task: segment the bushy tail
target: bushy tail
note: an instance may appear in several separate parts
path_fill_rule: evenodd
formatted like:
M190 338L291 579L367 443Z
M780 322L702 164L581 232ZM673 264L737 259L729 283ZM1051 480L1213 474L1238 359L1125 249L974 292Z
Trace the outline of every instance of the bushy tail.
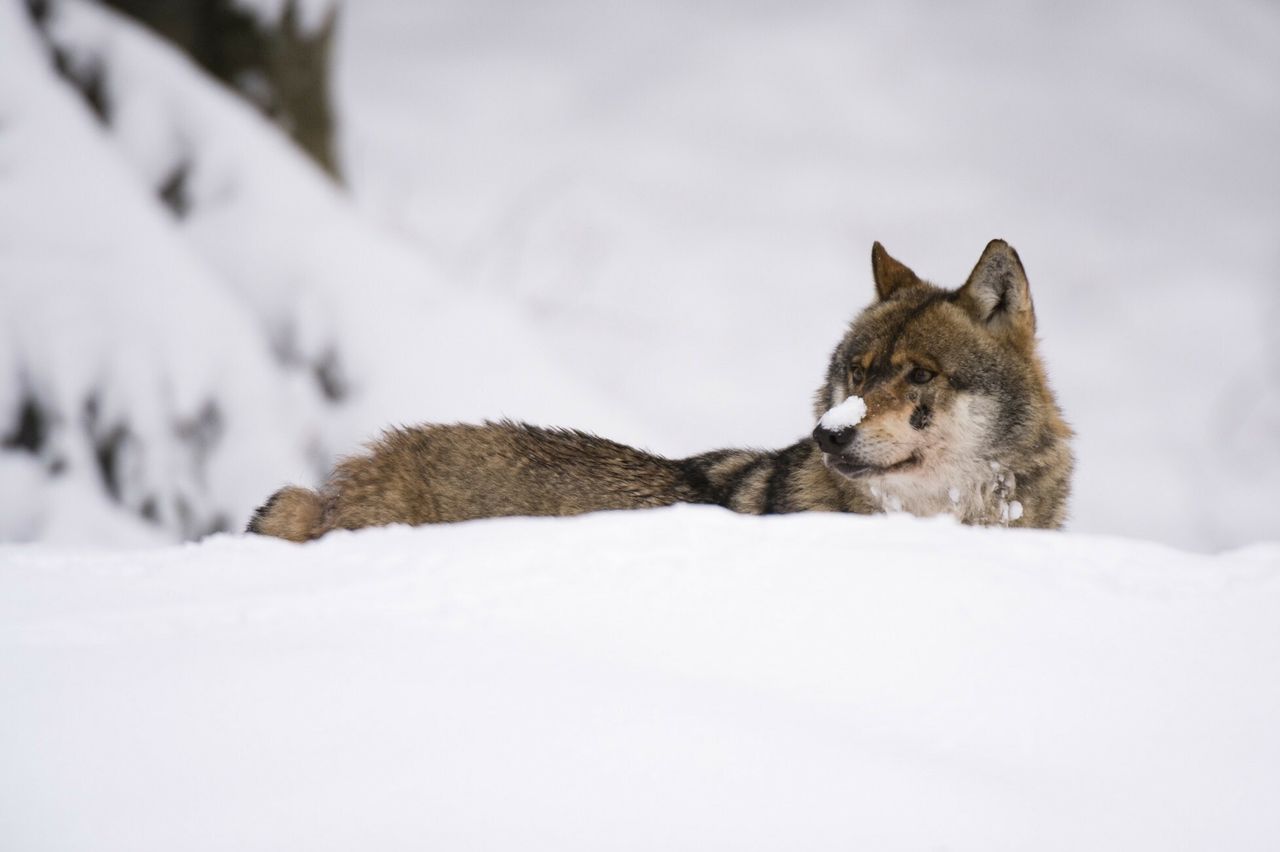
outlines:
M321 496L314 491L296 486L288 486L277 491L257 510L247 526L247 532L273 536L295 542L303 542L319 537L325 530L323 519L323 502Z

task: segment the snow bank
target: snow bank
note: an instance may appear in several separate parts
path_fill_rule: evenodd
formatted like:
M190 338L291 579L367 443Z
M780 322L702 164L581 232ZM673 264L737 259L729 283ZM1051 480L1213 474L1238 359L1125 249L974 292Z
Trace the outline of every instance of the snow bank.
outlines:
M307 547L258 538L217 537L199 545L113 555L25 548L0 549L0 801L0 833L13 848L176 849L804 849L1273 850L1280 833L1273 793L1280 785L1280 547L1273 545L1206 558L1147 543L1046 533L963 528L944 521L817 515L754 519L707 507L556 520L516 519L335 534Z

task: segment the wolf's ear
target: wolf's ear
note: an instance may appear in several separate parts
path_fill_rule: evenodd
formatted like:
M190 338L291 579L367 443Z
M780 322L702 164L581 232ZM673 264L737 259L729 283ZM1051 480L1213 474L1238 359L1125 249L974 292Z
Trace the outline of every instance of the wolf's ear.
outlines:
M957 303L963 307L978 321L994 332L1011 334L1020 341L1028 342L1034 337L1036 322L1026 274L1019 257L1014 249L1001 239L995 239L988 244L964 286L958 292Z
M922 283L913 271L889 255L878 241L873 243L872 252L872 270L877 293L881 301L887 300L893 293L902 288Z

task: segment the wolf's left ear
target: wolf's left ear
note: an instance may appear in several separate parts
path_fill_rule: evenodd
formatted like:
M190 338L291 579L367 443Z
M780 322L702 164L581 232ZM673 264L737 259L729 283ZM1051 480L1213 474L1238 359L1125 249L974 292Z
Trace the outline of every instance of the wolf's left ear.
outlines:
M920 280L912 270L888 254L881 244L877 241L872 246L872 267L874 280L878 297L883 301L889 299L893 293L902 288L922 284Z
M1003 240L995 239L988 244L964 286L958 292L958 302L978 321L994 332L1011 334L1022 342L1030 342L1034 337L1036 322L1026 274L1017 252Z

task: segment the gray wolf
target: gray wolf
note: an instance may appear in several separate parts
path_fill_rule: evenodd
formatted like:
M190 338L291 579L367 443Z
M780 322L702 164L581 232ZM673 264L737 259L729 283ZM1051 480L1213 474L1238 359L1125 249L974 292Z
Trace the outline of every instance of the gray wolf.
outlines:
M876 299L856 317L834 351L813 408L818 424L811 435L781 450L724 449L680 459L667 458L575 430L542 428L508 421L390 429L363 453L343 460L319 492L289 485L275 493L253 516L247 531L302 542L334 530L402 523L414 525L501 516L567 516L601 510L657 507L680 503L713 504L751 515L823 510L865 514L902 510L920 516L950 514L969 524L1059 528L1065 521L1073 462L1070 431L1051 392L1037 349L1035 313L1024 268L1016 252L1001 239L989 243L965 283L953 291L929 284L875 243L871 253Z

